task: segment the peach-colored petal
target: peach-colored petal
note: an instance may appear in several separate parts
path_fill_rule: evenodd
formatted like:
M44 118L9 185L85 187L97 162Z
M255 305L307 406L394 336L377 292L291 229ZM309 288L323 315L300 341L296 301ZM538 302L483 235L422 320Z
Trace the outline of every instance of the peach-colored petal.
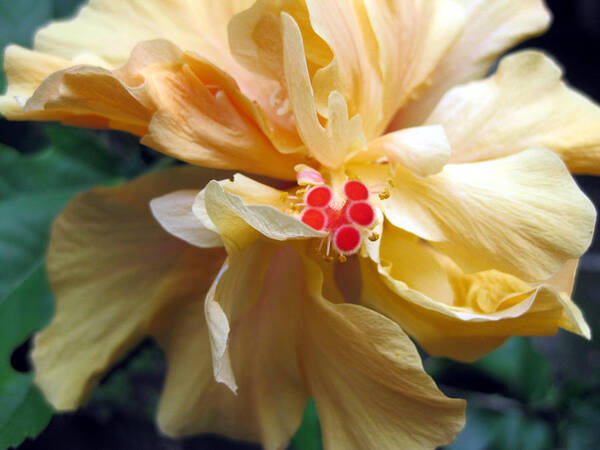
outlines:
M146 176L124 186L116 188L97 188L74 199L54 224L49 248L48 267L50 282L57 299L56 312L51 324L36 336L32 357L36 372L36 382L54 407L61 410L72 410L85 401L104 373L148 333L150 324L164 320L162 309L171 302L198 296L207 291L224 257L223 250L206 250L195 248L165 232L154 219L148 207L149 201L156 196L181 188L201 188L211 174L197 168L179 168Z
M561 70L550 58L539 52L525 51L503 58L496 73L487 79L455 88L446 94L426 121L431 124L440 124L444 126L453 149L452 162L460 162L482 160L500 157L529 148L538 146L551 149L561 156L572 172L600 174L600 107L583 95L568 87L562 80Z
M465 8L466 18L462 34L445 53L432 74L414 97L412 102L404 106L394 118L389 128L393 130L422 124L446 91L455 86L485 76L500 55L523 40L542 32L547 28L550 22L550 13L542 0L457 0Z
M227 24L231 17L251 5L253 0L209 0L198 2L191 2L184 0L121 0L117 2L110 0L92 0L72 19L52 23L35 34L34 51L26 66L35 70L37 57L41 60L50 57L61 59L65 67L86 64L114 70L126 62L135 46L141 42L159 39L169 40L184 50L197 53L233 76L240 85L244 93L265 106L269 106L268 98L276 84L263 77L258 77L235 62L229 50L227 35ZM47 70L44 77L54 72Z
M256 106L243 95L232 78L206 60L183 52L167 41L153 41L139 44L132 53L129 62L119 70L113 71L91 66L79 66L56 72L46 79L27 102L23 112L17 113L17 118L43 120L60 120L68 124L117 128L143 136L142 142L156 149L193 164L222 168L234 168L290 179L295 177L294 166L301 160L291 155L286 156L278 152L263 131L265 124Z
M277 34L282 31L280 19L282 12L292 17L301 30L305 55L295 54L296 62L301 65L300 58L305 61L314 91L315 103L320 115L329 119L330 93L338 91L347 103L350 117L358 115L362 118L365 136L370 139L380 134L398 108L427 77L460 31L463 24L463 10L454 2L443 0L420 0L381 2L370 1L340 2L329 0L297 0L286 2L264 0L256 3L253 8L234 17L230 25L233 52L239 61L247 67L272 79L281 79L285 71L281 55L283 41ZM291 94L290 78L286 90Z

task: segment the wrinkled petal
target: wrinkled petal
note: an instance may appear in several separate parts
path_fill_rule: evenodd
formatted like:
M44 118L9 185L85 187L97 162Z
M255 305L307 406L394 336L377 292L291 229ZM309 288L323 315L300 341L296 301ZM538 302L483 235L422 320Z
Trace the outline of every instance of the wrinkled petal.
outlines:
M369 143L368 150L362 154L358 154L355 160L359 161L367 158L375 160L377 155L385 156L393 165L400 164L420 176L427 176L440 172L450 159L451 149L444 130L442 126L424 126L406 129L387 134Z
M285 446L300 424L307 394L301 378L296 355L299 310L303 296L303 279L295 269L298 265L291 249L278 249L271 243L264 240L256 242L242 253L232 256L206 299L206 323L203 317L203 305L201 299L189 303L159 336L159 341L165 350L169 364L166 386L159 406L159 424L162 430L171 435L177 436L207 432L216 432L233 438L259 442L267 449L279 449ZM211 338L213 360L220 364L227 357L227 363L221 365L216 382L210 364L209 334ZM237 389L237 395L230 390L232 381Z
M396 322L428 352L434 356L444 356L463 361L474 361L500 346L508 338L515 335L528 336L554 335L560 327L589 338L590 330L577 306L568 298L562 296L553 288L546 285L533 288L509 275L493 271L483 274L467 275L458 270L447 274L455 292L452 302L458 305L443 303L411 288L391 275L390 267L377 267L375 263L363 259L362 264L363 286L361 303L380 312ZM484 313L479 307L480 302L496 304L497 311ZM518 290L526 287L525 291Z
M281 241L292 239L305 239L313 237L323 237L324 233L316 230L300 221L298 216L289 215L269 204L250 204L246 204L241 196L229 193L218 181L211 181L206 188L204 201L207 214L218 230L229 252L235 252L242 249L262 235L270 239Z
M245 94L260 103L263 108L270 109L269 97L276 84L245 69L236 63L229 50L227 35L227 23L233 15L251 5L253 0L212 0L197 2L182 0L159 1L155 0L91 0L72 20L54 22L37 32L34 43L34 50L27 59L19 62L18 55L7 55L6 63L8 68L16 62L23 65L22 71L40 71L39 62L44 61L49 57L62 61L63 67L87 64L108 69L114 69L124 64L135 46L141 42L165 38L184 50L196 52L234 77ZM48 67L44 67L45 77L56 71ZM30 96L36 87L32 87L26 95Z
M386 217L396 226L431 241L435 241L435 246L448 254L468 272L495 269L512 274L527 281L543 281L557 272L567 260L578 257L585 252L591 242L596 216L594 206L580 190L560 159L551 150L533 149L500 159L476 163L447 165L439 174L424 178L420 178L398 168L389 200L382 202Z
M282 2L264 0L233 18L230 27L231 44L236 58L247 67L270 78L281 79L284 72L284 63L281 58L281 49L284 45L277 35L281 27L280 16L284 13L292 17L301 29L305 56L295 53L296 63L302 64L300 60L305 60L312 82L317 110L323 117L330 118L330 93L338 91L347 103L350 117L361 115L365 136L370 139L380 134L396 111L419 85L423 83L445 51L459 33L463 24L463 11L456 3L444 0L375 2L371 1L341 2L330 0L313 0ZM287 74L290 99L292 94L289 76Z
M201 188L209 175L204 171L193 168L179 168L143 177L119 188L97 188L74 199L53 225L48 257L48 271L51 285L56 298L56 313L50 325L36 336L32 356L36 374L36 382L54 407L60 410L74 409L86 399L107 370L120 359L147 334L151 323L164 321L163 308L171 302L187 298L195 298L207 290L224 258L224 251L198 249L166 233L154 219L148 207L149 201L156 196L181 188Z
M259 436L265 448L281 448L295 430L284 425L299 424L304 400L309 394L315 398L321 421L326 448L429 448L452 441L464 424L464 401L445 398L423 369L416 349L399 327L378 314L358 306L331 303L321 295L326 290L320 267L308 259L303 260L296 247L260 240L233 256L217 284L214 295L208 300L218 302L228 320L229 332L220 319L214 329L219 359L227 353L220 351L226 345L238 388L236 415L228 411L235 397L202 398L203 402L190 402L198 410L188 410L191 417L180 416L185 424L197 417L220 417L218 412L226 410L226 421L216 422L218 431L238 437Z
M332 91L328 98L328 115L329 119L325 128L320 124L313 92L305 59L301 31L294 19L284 12L281 19L282 23L285 76L298 132L313 157L326 167L333 169L339 168L350 154L362 149L365 145L365 139L362 130L362 122L358 115L349 120L347 103L343 96L337 91Z
M523 40L543 32L549 25L551 16L543 0L458 0L464 8L466 16L465 25L459 38L447 50L431 75L410 103L404 106L394 118L389 129L393 130L422 124L445 93L454 86L485 76L493 66L500 55Z
M527 51L506 57L502 60L496 73L488 79L460 86L446 94L426 122L432 124L440 124L444 126L453 149L452 160L458 162L491 159L517 152L527 148L540 146L558 152L572 172L600 174L600 108L583 95L570 88L563 82L560 68L549 58L538 52Z
M362 306L346 304L332 304L321 295L322 277L313 265L305 265L311 301L304 302L305 317L301 349L302 371L311 394L315 399L322 427L324 448L365 449L396 448L428 449L452 442L464 425L464 401L446 398L423 369L417 350L399 326L382 316Z
M15 118L43 120L60 120L68 124L120 129L142 136L143 144L193 164L219 168L236 168L293 180L295 174L293 167L301 160L291 155L285 156L278 152L263 131L266 126L261 114L253 103L243 95L232 78L205 59L182 51L167 41L158 40L139 44L133 51L126 65L114 71L92 66L77 66L54 73L45 80L26 103L23 111Z
M197 218L192 208L199 191L191 190L183 190L167 194L163 196L153 199L150 203L151 210L154 217L166 231L192 245L203 248L219 247L224 245L223 244L219 234L208 228Z

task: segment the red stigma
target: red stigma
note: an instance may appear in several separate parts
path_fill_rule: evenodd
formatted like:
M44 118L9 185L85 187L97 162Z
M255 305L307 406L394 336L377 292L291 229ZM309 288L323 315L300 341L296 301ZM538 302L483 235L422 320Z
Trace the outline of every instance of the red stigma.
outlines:
M307 208L302 212L301 217L301 221L313 228L320 231L326 228L327 222L327 218L324 212L318 209L312 208Z
M330 188L322 185L311 188L305 195L305 202L308 206L318 208L322 208L328 206L333 198L333 194Z
M302 222L316 230L327 232L326 240L321 241L319 252L327 242L324 258L335 258L330 255L330 244L334 251L338 253L340 257L356 253L360 248L363 241L363 237L376 222L376 212L373 206L369 203L370 193L367 187L361 182L352 180L345 183L343 187L343 195L335 195L331 187L321 184L312 187L305 194L303 200L304 208L299 218Z
M347 216L350 221L355 224L365 227L369 227L374 224L375 220L375 212L372 206L368 203L364 201L358 201L350 204L347 210Z
M357 251L362 241L362 237L358 229L351 225L344 225L335 230L333 242L335 249L342 254L349 254Z
M361 182L354 180L352 180L345 183L344 188L344 192L347 198L352 201L364 201L368 200L369 196L369 191L367 187Z

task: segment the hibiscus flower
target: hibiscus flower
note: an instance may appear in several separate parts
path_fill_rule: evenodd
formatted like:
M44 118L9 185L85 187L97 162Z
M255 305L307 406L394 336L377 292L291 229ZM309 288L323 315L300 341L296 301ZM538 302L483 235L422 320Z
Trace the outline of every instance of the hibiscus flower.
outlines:
M432 448L452 441L464 424L464 402L446 398L424 371L410 335L432 354L472 361L502 344L511 335L551 335L561 327L589 338L590 330L570 297L576 262L590 244L597 213L568 172L599 173L600 110L588 99L564 85L559 67L542 52L524 51L503 58L494 74L480 81L504 50L547 26L550 17L541 1L476 0L387 1L185 1L92 0L74 20L50 25L37 34L33 51L11 46L4 55L9 88L0 101L0 112L13 119L58 120L71 125L113 128L137 134L145 144L194 165L242 171L268 177L260 179L186 166L143 177L123 187L96 189L75 198L54 224L47 265L58 306L53 322L36 337L33 353L37 383L57 409L74 409L84 401L106 370L146 335L154 336L167 354L168 374L157 417L162 431L175 436L211 431L261 443L267 448L283 448L299 424L307 397L314 397L321 420L325 448Z

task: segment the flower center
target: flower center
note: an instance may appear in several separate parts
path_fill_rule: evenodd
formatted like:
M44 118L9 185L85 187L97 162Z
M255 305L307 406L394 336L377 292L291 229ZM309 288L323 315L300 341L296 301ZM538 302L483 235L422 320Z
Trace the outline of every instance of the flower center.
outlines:
M336 253L341 261L345 261L347 255L355 254L360 248L364 237L376 223L376 212L369 200L371 194L366 186L361 182L352 180L345 183L341 194L336 194L332 188L325 184L319 184L308 189L304 195L303 208L299 218L306 224L317 230L327 232L328 236L321 243L320 251L326 259L333 260ZM323 249L326 242L327 249Z

